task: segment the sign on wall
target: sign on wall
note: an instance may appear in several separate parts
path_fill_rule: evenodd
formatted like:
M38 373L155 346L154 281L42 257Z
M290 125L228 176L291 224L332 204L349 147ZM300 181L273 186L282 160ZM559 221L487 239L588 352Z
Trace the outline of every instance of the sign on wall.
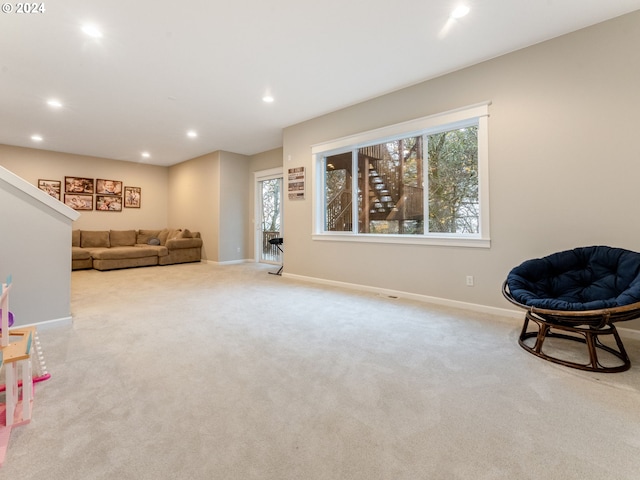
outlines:
M288 169L288 196L289 200L305 200L305 167L297 167Z

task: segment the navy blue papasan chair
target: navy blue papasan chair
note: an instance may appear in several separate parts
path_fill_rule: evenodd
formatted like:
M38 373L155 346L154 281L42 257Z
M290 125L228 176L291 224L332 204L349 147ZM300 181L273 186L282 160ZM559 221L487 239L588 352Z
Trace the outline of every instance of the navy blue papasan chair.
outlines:
M602 372L617 372L629 370L631 363L614 323L640 318L640 253L606 246L588 246L560 252L541 258L528 260L510 271L503 285L503 296L512 303L526 310L524 324L519 337L519 344L527 351L546 360L582 370ZM550 338L581 342L587 346L588 360L585 364L570 356L559 354L557 348L543 350L544 342ZM604 353L606 364L597 356ZM530 332L530 321L536 328Z

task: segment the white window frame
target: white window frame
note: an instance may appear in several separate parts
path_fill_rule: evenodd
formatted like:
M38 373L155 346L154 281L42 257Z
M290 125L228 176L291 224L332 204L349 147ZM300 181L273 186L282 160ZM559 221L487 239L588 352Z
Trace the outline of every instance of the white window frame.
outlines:
M313 188L312 203L312 240L330 241L435 245L490 248L489 181L488 122L490 101L477 104L368 131L318 144L312 145L312 184ZM360 233L353 231L344 232L324 231L325 188L324 183L325 179L323 166L325 157L356 150L361 147L381 143L386 141L462 128L474 123L478 124L478 180L480 216L478 234L433 233L427 232L420 235L399 235ZM357 192L357 175L353 174L353 192ZM354 208L353 225L357 225L357 208ZM425 229L429 223L425 220Z

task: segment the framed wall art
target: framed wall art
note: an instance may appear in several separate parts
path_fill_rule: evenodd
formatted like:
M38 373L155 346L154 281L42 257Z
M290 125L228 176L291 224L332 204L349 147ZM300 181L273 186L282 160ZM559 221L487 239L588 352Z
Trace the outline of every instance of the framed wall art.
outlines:
M96 211L101 211L118 212L122 211L122 196L117 196L109 194L105 195L96 195Z
M124 189L124 208L140 208L141 202L141 188L137 187L125 186Z
M103 195L122 195L122 181L102 179L96 179L96 193Z
M288 194L289 200L305 200L305 167L289 168L288 171Z
M38 181L38 188L42 190L51 196L59 200L61 199L61 181L40 179Z
M71 177L65 176L65 193L90 194L94 194L94 179L90 178L78 177Z
M89 194L64 194L64 204L75 210L93 210L93 195Z

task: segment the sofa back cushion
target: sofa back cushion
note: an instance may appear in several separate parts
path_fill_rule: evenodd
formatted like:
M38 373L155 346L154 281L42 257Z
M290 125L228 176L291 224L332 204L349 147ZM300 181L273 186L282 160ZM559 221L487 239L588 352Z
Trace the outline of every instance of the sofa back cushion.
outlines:
M162 245L166 245L167 240L173 239L176 238L181 231L180 229L169 229L165 228L159 233L158 237L160 240L160 244Z
M84 248L93 248L102 247L109 248L110 244L109 231L86 231L82 230L81 233L80 246Z
M80 247L80 230L78 229L74 229L76 230L72 230L72 247Z
M111 247L124 246L134 246L136 242L136 230L130 230L120 231L110 230L110 243Z
M160 230L156 230L140 229L138 232L136 242L138 244L149 244L150 239L157 239L160 232Z

